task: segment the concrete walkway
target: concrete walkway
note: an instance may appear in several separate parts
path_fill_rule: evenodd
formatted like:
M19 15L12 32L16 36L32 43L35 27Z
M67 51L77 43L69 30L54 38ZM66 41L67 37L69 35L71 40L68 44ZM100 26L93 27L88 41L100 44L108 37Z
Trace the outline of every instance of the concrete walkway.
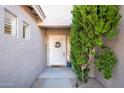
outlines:
M76 76L70 67L49 67L38 77L41 78L76 78Z
M75 87L76 76L72 70L71 68L65 67L49 67L45 70L44 71L38 78L32 87L37 88L70 88Z
M32 88L75 88L76 86L76 81L77 83L76 79L76 75L74 73L71 68L65 67L47 67L49 68L45 69L35 82L32 86ZM81 84L77 87L84 88L101 88L103 87L99 82L92 78L90 78L88 83L86 84Z

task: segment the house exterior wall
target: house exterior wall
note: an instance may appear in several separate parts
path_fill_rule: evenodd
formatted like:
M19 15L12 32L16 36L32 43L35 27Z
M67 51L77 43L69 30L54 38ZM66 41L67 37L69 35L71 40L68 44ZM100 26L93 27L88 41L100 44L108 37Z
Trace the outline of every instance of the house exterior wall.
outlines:
M29 13L21 6L0 6L0 87L30 87L31 85L38 76L42 70L46 67L46 49L44 37L44 30L42 30L38 27L36 23ZM6 8L18 17L18 27L17 32L18 32L16 37L4 34L4 8ZM22 28L23 22L24 21L25 21L29 24L30 28L30 40L26 40L22 38L22 32L23 26Z
M72 6L73 5L44 5L42 6L41 6L46 16L46 20L45 18L43 25L46 26L64 26L62 25L66 26L64 25L69 26L70 26L72 19L71 20L72 16L71 14Z
M118 59L118 61L116 65L113 70L113 75L111 79L109 80L105 80L101 74L102 73L99 73L96 69L95 74L95 78L101 82L105 87L117 87L119 88L124 87L124 76L123 71L124 73L124 11L123 13L124 9L124 6L121 6L121 8L120 12L122 16L119 31L120 29L118 36L114 39L106 42L107 45L111 47L114 51L114 52L116 55Z

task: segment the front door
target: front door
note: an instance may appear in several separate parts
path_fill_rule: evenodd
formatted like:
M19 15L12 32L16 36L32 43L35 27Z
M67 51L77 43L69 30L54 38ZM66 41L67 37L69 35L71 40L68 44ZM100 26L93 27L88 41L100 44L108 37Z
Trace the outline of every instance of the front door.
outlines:
M49 37L49 41L48 45L49 43L48 48L48 59L49 57L48 61L48 65L51 66L66 66L66 35L49 35L48 39Z

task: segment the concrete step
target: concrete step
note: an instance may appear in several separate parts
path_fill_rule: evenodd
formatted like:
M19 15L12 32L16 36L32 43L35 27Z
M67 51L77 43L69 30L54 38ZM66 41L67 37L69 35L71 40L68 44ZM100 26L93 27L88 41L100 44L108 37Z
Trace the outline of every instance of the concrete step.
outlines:
M70 78L38 78L34 84L33 84L32 88L74 88L75 86L76 79L72 78L74 79Z

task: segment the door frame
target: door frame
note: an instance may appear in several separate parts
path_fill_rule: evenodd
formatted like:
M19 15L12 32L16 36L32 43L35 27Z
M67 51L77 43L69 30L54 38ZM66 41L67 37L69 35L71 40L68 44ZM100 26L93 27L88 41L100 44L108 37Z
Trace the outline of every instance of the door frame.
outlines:
M65 52L66 50L65 54L66 62L67 64L67 36L63 34L62 35L60 34L51 34L47 35L47 66L52 66L48 63L50 63L49 58L49 45L50 41L49 43L49 37L54 36L65 36L65 47L66 45L65 49L66 47ZM59 66L58 64L57 66ZM63 64L62 66L64 66ZM66 64L65 66L67 66ZM61 65L60 64L60 66L61 66Z

